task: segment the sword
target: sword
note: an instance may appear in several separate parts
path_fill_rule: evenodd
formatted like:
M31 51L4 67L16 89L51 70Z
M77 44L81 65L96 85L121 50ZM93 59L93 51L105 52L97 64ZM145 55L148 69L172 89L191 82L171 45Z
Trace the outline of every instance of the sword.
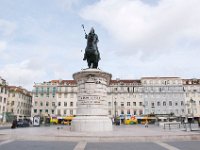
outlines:
M82 27L84 31L85 35L87 35L83 24L82 23Z

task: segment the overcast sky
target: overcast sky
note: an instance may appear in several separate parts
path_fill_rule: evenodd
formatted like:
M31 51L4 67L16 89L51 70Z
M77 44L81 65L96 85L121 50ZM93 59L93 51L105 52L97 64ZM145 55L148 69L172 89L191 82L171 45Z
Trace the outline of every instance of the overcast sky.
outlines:
M98 47L101 54L101 60L99 63L99 68L112 74L114 79L118 78L125 79L139 79L142 77L155 77L162 76L167 77L169 76L185 78L200 78L200 6L200 0L0 0L0 76L8 81L9 85L23 86L31 91L34 82L39 83L56 79L61 79L65 80L72 79L72 74L79 71L83 68L87 68L87 64L83 59L84 53L80 51L85 49L86 42L81 24L84 24L87 34L92 26L94 27L99 39Z

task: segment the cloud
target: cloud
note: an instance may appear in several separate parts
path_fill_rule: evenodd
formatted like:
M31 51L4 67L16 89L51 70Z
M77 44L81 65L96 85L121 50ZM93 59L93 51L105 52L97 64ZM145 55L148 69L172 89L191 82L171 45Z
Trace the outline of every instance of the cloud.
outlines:
M7 45L6 41L0 41L0 52L4 51L6 49Z
M19 63L11 64L9 64L5 65L0 71L1 76L5 78L9 83L9 85L23 85L23 87L28 88L30 90L31 90L33 85L33 81L37 81L41 79L43 79L46 74L43 69L33 69L29 67L32 63L30 60L25 60Z
M0 19L0 35L5 36L9 36L14 32L16 28L16 24L12 22L6 20Z
M80 13L81 17L87 20L93 21L98 23L106 29L114 39L121 43L121 49L117 49L119 56L134 54L133 55L140 53L142 59L146 59L153 58L165 54L173 53L173 51L185 51L189 49L197 50L200 45L198 41L200 40L200 21L199 17L200 11L200 0L162 0L158 1L156 5L149 5L140 0L136 0L132 1L128 0L121 1L121 0L102 0L82 9Z
M73 6L75 6L79 4L80 0L56 0L60 7L64 10L72 10Z

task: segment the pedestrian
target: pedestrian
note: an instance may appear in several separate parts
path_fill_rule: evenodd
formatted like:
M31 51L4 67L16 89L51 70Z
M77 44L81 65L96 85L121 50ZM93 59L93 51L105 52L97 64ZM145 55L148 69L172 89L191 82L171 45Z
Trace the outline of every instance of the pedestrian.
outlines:
M12 124L11 128L14 129L17 127L17 121L16 117L15 117L12 122Z
M200 118L198 118L198 125L200 129Z
M148 128L148 121L146 120L145 124L145 128Z

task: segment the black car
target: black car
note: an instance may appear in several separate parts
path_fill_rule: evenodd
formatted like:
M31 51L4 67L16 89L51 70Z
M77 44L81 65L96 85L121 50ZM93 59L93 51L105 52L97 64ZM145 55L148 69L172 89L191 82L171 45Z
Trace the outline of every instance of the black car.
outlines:
M17 127L29 127L30 125L28 120L21 120L17 121Z

